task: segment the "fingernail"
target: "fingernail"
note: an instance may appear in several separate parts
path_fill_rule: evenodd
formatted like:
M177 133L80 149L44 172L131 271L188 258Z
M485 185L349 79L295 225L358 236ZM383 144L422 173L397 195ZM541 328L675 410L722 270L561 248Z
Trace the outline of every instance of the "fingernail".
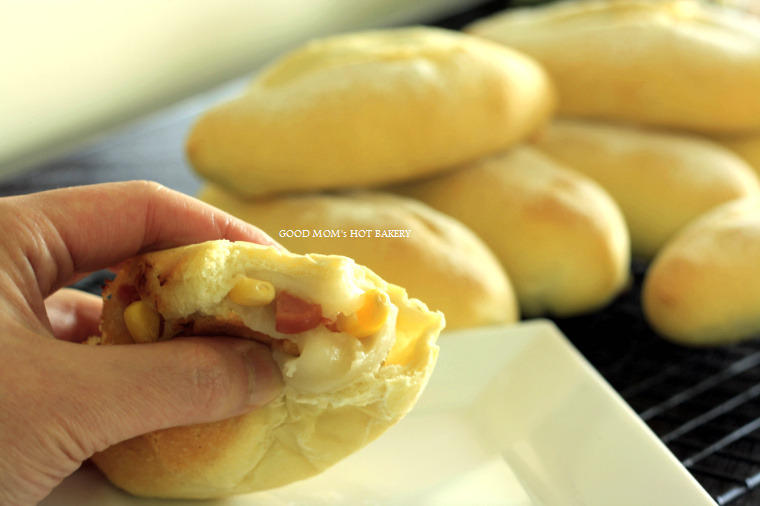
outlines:
M273 358L270 350L263 346L257 344L246 352L247 363L249 370L249 392L247 406L253 408L259 407L267 404L276 398L283 388L283 382L280 370Z

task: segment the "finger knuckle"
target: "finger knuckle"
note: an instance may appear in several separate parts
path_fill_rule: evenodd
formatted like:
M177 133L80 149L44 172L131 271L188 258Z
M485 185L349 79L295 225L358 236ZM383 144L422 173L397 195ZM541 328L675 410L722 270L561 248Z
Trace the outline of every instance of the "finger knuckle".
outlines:
M228 407L235 382L235 376L230 366L220 353L213 348L197 343L192 348L192 365L189 371L189 380L191 392L191 406L205 413L215 413L223 410Z
M126 184L135 186L135 191L141 191L148 195L150 195L163 192L167 190L165 186L155 181L149 180L134 180L126 183Z

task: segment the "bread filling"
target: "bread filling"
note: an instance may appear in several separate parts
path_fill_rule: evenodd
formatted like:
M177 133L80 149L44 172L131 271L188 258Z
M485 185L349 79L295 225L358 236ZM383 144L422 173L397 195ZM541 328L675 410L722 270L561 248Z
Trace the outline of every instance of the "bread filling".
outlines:
M321 305L309 302L285 290L276 290L270 282L243 277L216 306L179 318L166 318L145 298L140 297L136 288L123 285L119 291L124 307L124 321L128 332L135 342L151 342L183 336L198 336L221 335L255 340L270 347L283 375L286 384L302 392L318 393L343 387L365 374L372 374L381 367L395 340L395 330L398 308L390 302L387 294L374 288L361 293L349 305L351 310L327 316L323 314Z

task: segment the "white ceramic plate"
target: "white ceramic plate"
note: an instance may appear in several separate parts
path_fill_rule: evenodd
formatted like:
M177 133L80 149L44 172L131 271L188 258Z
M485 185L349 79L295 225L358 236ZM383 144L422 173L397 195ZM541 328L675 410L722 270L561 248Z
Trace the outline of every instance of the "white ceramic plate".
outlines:
M357 504L474 505L632 505L667 504L712 505L716 504L638 417L549 321L536 320L518 325L452 332L442 334L440 359L428 387L412 413L375 442L316 477L272 491L240 496L222 501L194 502L199 505ZM65 481L41 504L47 506L94 504L106 506L172 506L181 502L137 499L112 488L93 467L85 466Z

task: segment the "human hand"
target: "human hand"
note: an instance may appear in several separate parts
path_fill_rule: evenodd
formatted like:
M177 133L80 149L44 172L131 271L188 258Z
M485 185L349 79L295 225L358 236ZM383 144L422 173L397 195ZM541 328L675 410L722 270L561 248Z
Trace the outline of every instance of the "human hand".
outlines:
M33 504L43 499L58 483L94 453L116 443L147 432L173 426L210 422L234 416L268 403L278 395L283 381L268 349L252 341L228 338L184 338L138 346L87 346L76 343L98 333L98 320L102 306L99 297L63 288L90 272L113 266L137 253L220 238L275 244L265 233L212 207L154 183L125 182L66 189L0 199L0 230L4 231L0 251L0 488L0 505Z

